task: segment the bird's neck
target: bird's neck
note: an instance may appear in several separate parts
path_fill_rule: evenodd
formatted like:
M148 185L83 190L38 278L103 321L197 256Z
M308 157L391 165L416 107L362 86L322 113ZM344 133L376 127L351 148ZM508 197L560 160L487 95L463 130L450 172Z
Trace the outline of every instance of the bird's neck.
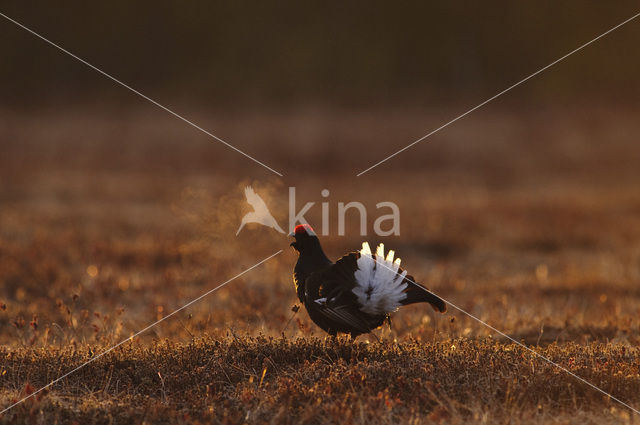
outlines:
M318 266L327 264L331 262L324 252L318 240L311 243L303 249L300 253L300 259L313 259Z
M305 303L305 282L310 275L315 272L323 269L332 263L322 250L321 246L317 243L312 246L307 246L300 251L298 260L294 269L294 279L297 294L301 302Z

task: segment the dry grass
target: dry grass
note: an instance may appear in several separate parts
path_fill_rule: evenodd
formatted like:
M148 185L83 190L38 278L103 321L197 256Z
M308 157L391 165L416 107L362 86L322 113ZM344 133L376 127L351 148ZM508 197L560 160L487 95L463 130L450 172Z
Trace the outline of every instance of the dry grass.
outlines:
M640 175L637 168L640 150L633 136L634 111L613 108L609 111L571 108L547 113L524 111L475 117L367 177L355 179L353 170L366 167L390 147L390 134L399 144L441 119L440 113L420 111L344 115L303 111L287 115L252 116L244 121L230 113L215 124L221 135L238 134L237 143L264 157L266 162L289 173L280 182L182 127L132 111L128 120L93 111L11 116L0 124L8 140L0 162L0 404L6 406L281 248L286 252L0 417L0 423L198 423L563 423L632 423L634 419L626 409L453 309L438 317L423 306L410 306L395 314L393 324L355 342L325 340L303 310L293 316L291 309L296 300L289 274L296 258L284 237L252 226L234 237L244 207L240 187L251 182L265 196L284 225L286 186L297 185L300 200L321 202L320 189L329 188L332 212L338 200L362 200L374 215L376 201L394 200L402 211L401 236L382 239L395 249L413 275L450 301L532 347L636 408L640 405ZM322 240L331 258L358 247L361 238L352 231L345 237L328 236ZM307 218L319 223L320 207ZM332 135L317 129L333 125ZM274 128L286 129L278 140Z
M187 344L179 344L166 340L146 346L134 344L98 360L68 378L53 391L37 396L10 412L4 420L61 422L72 419L82 423L138 422L183 423L199 422L250 423L442 423L495 422L542 423L551 421L581 423L587 418L614 423L629 419L628 411L515 345L505 345L489 339L457 339L428 343L413 341L372 343L368 344L305 338L238 337L225 339L199 338ZM583 344L551 345L541 353L611 392L631 397L640 393L640 352L611 344ZM2 379L6 399L23 395L61 374L67 365L80 363L90 358L89 351L68 349L22 350L1 355L6 372Z

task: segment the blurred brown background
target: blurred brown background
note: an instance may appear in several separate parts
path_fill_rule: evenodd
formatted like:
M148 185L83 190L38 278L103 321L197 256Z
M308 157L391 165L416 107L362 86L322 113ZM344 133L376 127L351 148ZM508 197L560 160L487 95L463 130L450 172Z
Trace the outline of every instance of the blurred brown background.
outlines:
M285 235L251 224L235 237L242 215L250 210L241 191L249 183L264 198L283 228L287 226L287 186L296 186L298 208L307 201L317 202L306 217L318 228L323 200L329 203L331 234L321 240L331 259L360 247L363 239L394 249L412 275L439 295L637 408L640 398L640 120L640 17L360 178L357 173L640 11L637 1L356 2L347 4L174 1L44 2L4 0L0 11L283 173L282 179L0 17L0 406L6 406L192 300L282 248L278 256L165 321L1 417L0 423L70 423L190 423L190 416L205 423L473 423L633 423L633 417L615 402L531 355L454 308L438 316L424 305L410 305L393 314L393 323L351 342L313 340L324 335L302 309L294 316L291 308L297 301L290 273L297 258ZM380 237L371 232L380 201L393 201L401 208L400 236ZM347 236L337 237L337 202L360 201L366 205L368 235L362 238L355 214L347 217Z
M436 102L476 100L498 91L636 13L637 3L632 1L608 3L570 0L562 2L414 2L398 5L382 2L356 2L348 4L303 4L283 1L272 5L241 2L137 2L117 1L105 3L70 1L52 6L46 2L3 2L3 12L143 92L168 100L228 107L243 101L278 106L319 101L334 104L378 104L391 101L431 106ZM56 96L100 103L106 100L125 101L113 84L6 21L1 28L0 47L3 53L2 99L31 106L42 104L36 100ZM556 102L576 98L634 99L639 93L634 81L640 61L637 54L638 24L630 24L523 88L513 98L532 97Z
M362 201L369 209L370 231L379 201L395 201L401 208L401 236L385 239L425 283L505 331L536 334L542 323L560 328L571 318L580 318L567 335L615 337L618 330L605 327L613 313L636 339L638 328L624 317L636 317L640 276L640 147L638 135L640 57L637 53L640 21L634 21L360 178L359 172L636 13L637 2L463 2L394 4L383 2L331 5L194 2L3 2L1 11L283 173L281 179L4 19L0 19L0 283L2 342L44 342L42 323L57 323L66 331L52 334L61 341L91 337L55 303L77 306L70 310L114 315L120 305L127 307L119 327L90 315L83 321L99 325L98 337L126 335L281 248L286 250L263 274L249 275L228 291L196 306L191 332L225 332L228 326L280 334L295 298L288 273L296 260L285 237L251 225L234 237L246 207L241 188L250 183L265 197L282 226L286 226L286 187L298 187L298 206L307 201L323 202L319 191L329 189L334 231L338 201ZM408 310L395 322L398 335L432 335L433 327L422 309ZM331 258L361 246L355 218L345 238L329 237L323 241ZM481 326L462 318L459 326L440 325L439 331L455 336L487 333ZM162 335L188 335L177 320L153 330ZM321 210L317 204L307 218L318 224ZM25 325L36 315L41 327L32 332Z
M347 5L301 5L292 1L275 5L216 2L116 2L101 3L69 2L52 7L45 2L4 2L2 11L103 70L190 119L224 139L289 174L327 166L361 170L634 14L635 2L563 2L417 3L393 6L385 2L354 3ZM40 138L24 131L41 131L47 134L46 148L38 147L39 157L48 158L74 139L71 128L78 123L110 126L79 141L78 154L92 155L101 151L92 144L108 138L108 146L118 145L114 166L132 166L121 156L134 155L135 166L141 166L137 150L165 151L180 138L181 150L199 150L197 166L240 166L252 175L262 171L225 148L212 141L133 94L4 19L0 29L0 50L4 54L0 71L0 100L3 146L29 143ZM525 126L522 133L545 132L551 118L571 121L576 107L592 106L600 110L582 117L597 129L602 111L618 108L635 113L640 89L637 80L640 58L636 53L640 26L632 22L521 86L475 114L478 121L501 121L488 115L524 107L512 117ZM438 141L453 135L466 150L472 143L489 152L488 131L475 131L462 122L432 138ZM440 149L423 146L399 158L394 170L404 162L454 167L458 161L442 161ZM54 117L57 128L44 130L48 124L14 127L19 119L40 114ZM131 143L135 131L147 132L144 143ZM555 144L546 137L536 144ZM567 109L568 117L555 108ZM168 160L175 167L173 153Z
M203 2L116 2L101 3L67 2L52 7L46 2L4 2L2 11L112 75L290 176L330 167L361 170L634 14L635 2L505 2L390 5L384 1L341 5L259 4ZM104 150L117 146L110 164L115 167L147 167L148 150L167 159L167 166L176 167L180 161L167 147L179 142L181 151L198 151L195 160L188 160L189 167L242 169L248 176L262 173L261 169L4 19L0 29L0 51L4 54L0 71L0 99L4 168L15 162L10 149L23 149L31 143L44 142L28 152L40 160L99 161L98 168L106 168ZM395 171L405 162L415 166L457 167L471 144L491 156L493 139L511 137L507 145L548 130L553 119L565 124L575 118L587 121L587 136L603 127L602 111L615 117L628 111L635 115L640 88L637 82L640 58L636 53L640 26L632 22L475 113L471 119L504 126L500 129L476 131L466 120L433 137L434 145L458 143L456 158L450 161L440 147L421 146L395 160ZM536 142L535 152L557 143L549 138L571 127L563 124ZM594 141L585 136L577 150L597 148L611 149L611 140ZM73 136L77 124L85 124L95 130L81 138ZM506 136L504 125L512 118L522 130ZM67 155L63 148L75 142L74 155ZM20 119L33 119L40 124L31 127ZM584 106L598 109L583 114ZM500 159L499 168L510 166Z

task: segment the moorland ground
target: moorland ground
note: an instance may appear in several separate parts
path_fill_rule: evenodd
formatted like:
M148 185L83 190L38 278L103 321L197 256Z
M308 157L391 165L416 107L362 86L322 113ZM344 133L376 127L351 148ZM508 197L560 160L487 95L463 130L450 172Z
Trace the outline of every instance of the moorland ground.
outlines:
M287 220L287 187L295 186L299 204L316 201L307 219L320 223L320 202L329 202L331 232L322 241L332 259L361 245L356 215L349 216L346 236L336 236L336 202L358 200L369 208L368 241L393 247L411 273L441 296L636 408L640 408L640 146L637 142L637 109L624 105L575 105L550 109L492 108L471 117L360 178L354 174L455 115L459 108L348 111L313 107L271 112L192 110L189 116L286 175L281 179L160 112L142 108L44 108L33 111L3 110L0 116L0 345L0 407L10 404L280 249L281 254L1 416L0 423L517 423L633 423L639 420L629 410L453 308L439 316L423 305L408 306L395 314L391 325L352 341L327 339L301 309L298 313L290 273L296 258L286 238L272 230L251 225L234 236L246 207L241 188L250 183L264 197L283 227ZM371 233L377 201L394 201L401 209L401 235L381 238ZM319 195L325 187L332 193L326 200Z

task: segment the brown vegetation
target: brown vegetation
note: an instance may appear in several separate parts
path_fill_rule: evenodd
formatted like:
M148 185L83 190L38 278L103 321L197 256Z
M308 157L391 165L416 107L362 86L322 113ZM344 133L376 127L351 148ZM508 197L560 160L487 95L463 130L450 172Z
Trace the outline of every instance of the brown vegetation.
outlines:
M375 211L375 202L391 199L401 207L401 236L368 239L394 248L412 274L446 299L524 343L636 408L640 407L640 205L639 148L632 130L637 113L626 109L585 108L548 111L496 111L475 116L367 176L355 179L355 173L438 122L445 113L422 110L391 114L381 110L345 116L335 112L306 110L265 116L217 114L219 135L238 134L236 142L286 174L278 180L222 147L172 121L134 111L44 111L30 115L2 114L1 132L6 139L0 165L0 407L10 404L280 249L285 252L1 416L0 423L240 423L633 423L630 411L452 308L442 317L421 305L408 306L394 316L392 324L354 342L326 340L302 310L292 313L296 300L289 274L296 258L284 236L251 225L234 237L244 206L241 188L250 182L266 199L283 227L286 222L286 186L297 185L300 205L308 200L321 202L320 189L331 189L330 203L358 199ZM331 258L358 247L362 239L351 230L345 237L329 236L322 240ZM318 205L307 218L319 221Z

